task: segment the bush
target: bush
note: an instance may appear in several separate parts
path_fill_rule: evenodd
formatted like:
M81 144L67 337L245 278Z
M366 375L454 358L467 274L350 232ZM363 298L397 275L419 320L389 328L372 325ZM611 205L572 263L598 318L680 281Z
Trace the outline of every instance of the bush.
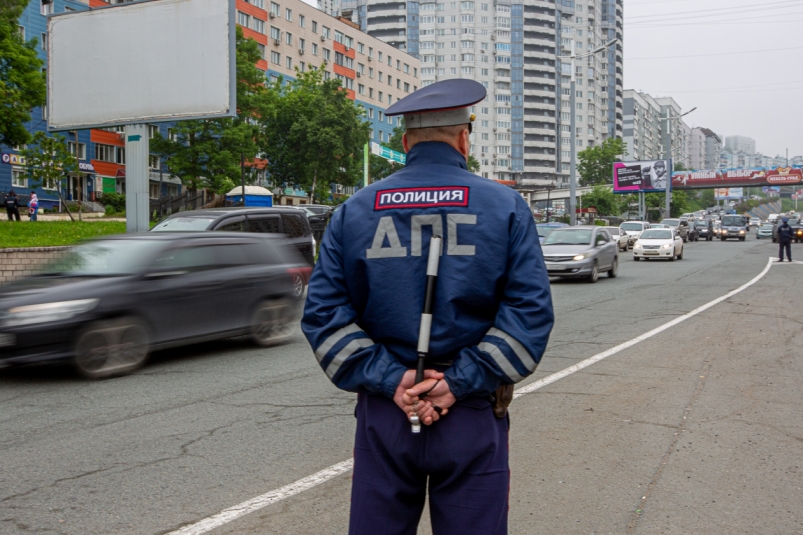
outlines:
M109 214L109 207L113 208L113 212L123 212L126 208L126 203L125 194L115 193L105 193L99 198L99 202L106 207L106 213Z

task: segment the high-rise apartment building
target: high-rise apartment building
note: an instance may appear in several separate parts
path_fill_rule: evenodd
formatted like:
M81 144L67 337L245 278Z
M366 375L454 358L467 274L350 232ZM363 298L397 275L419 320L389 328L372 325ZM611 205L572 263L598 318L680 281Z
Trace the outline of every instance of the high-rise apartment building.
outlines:
M342 0L342 12L369 34L421 59L421 86L451 78L469 78L481 82L488 91L487 99L473 107L477 118L472 136L472 154L480 163L481 176L528 186L560 185L568 182L571 142L576 143L578 151L597 144L610 135L622 135L622 46L576 62L577 138L572 140L570 134L570 61L557 56L571 54L572 41L578 54L591 51L606 43L610 35L621 38L622 0L529 0L526 4L516 0L401 2L390 0Z
M754 139L744 136L736 136L727 136L725 139L725 150L734 154L742 152L748 155L756 155L756 143Z
M630 161L658 159L663 157L664 153L661 135L661 107L650 95L632 90L625 90L623 102L623 137L626 147L626 153L625 160Z

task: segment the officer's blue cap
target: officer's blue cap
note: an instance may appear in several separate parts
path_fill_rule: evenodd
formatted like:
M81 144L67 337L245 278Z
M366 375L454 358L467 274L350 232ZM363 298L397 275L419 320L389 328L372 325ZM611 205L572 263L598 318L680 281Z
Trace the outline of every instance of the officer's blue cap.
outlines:
M786 223L790 220L786 217L783 217L782 220L783 223Z
M386 109L385 115L389 116L404 115L405 129L424 128L469 124L475 119L469 108L484 99L486 95L486 88L474 80L462 79L449 79L426 86L405 97Z

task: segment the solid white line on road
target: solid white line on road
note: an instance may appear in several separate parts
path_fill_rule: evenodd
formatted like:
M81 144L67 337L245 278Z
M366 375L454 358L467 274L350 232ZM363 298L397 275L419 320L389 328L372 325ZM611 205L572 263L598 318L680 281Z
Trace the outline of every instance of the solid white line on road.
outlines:
M353 467L353 458L329 467L305 478L232 507L205 519L172 532L167 535L200 535L255 511L319 485L343 473L350 471Z
M351 470L353 466L353 459L349 459L285 486L231 507L217 514L169 533L166 535L201 535L253 512L308 490ZM533 392L652 337L690 318L695 316L750 287L761 279L770 269L774 262L771 256L765 267L760 274L745 284L730 292L642 335L589 358L544 378L517 389L514 394L514 398Z

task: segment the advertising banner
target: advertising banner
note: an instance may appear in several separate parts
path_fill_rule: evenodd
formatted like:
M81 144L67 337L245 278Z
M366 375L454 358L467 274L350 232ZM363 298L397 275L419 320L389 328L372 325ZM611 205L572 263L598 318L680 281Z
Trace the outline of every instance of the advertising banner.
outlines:
M739 199L743 198L743 188L739 187L740 188L719 188L715 189L715 197L720 200Z
M613 167L613 193L631 193L664 191L667 186L671 161L665 160L654 160L650 161L616 162Z
M803 184L803 168L790 166L771 169L729 169L701 171L683 171L672 173L672 188L685 189L735 187L752 187L794 185Z

